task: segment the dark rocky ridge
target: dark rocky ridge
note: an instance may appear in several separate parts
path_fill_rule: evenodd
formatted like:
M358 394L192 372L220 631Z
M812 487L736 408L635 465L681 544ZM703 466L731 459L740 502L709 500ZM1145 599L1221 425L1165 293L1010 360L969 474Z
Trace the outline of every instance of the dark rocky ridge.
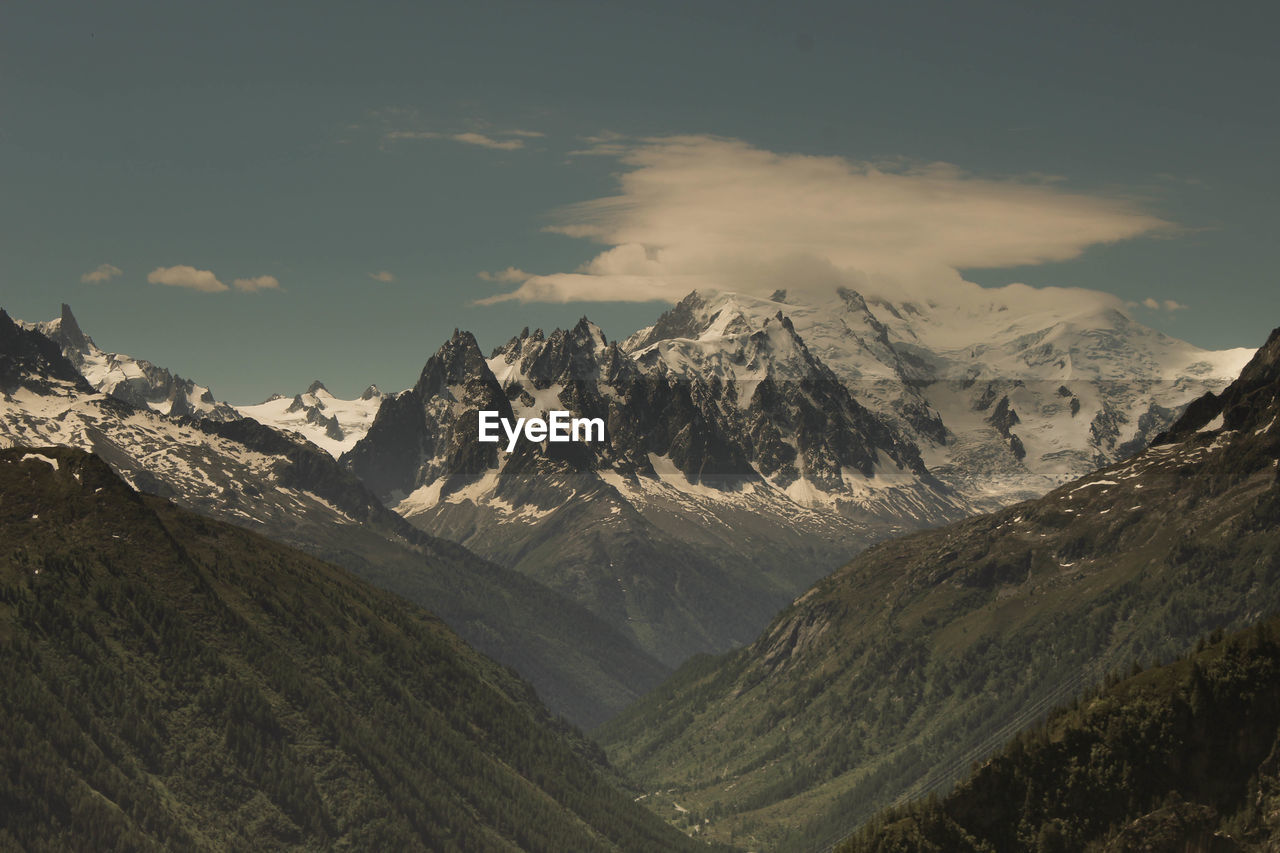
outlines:
M79 393L93 393L93 389L66 358L57 344L38 332L25 329L14 322L4 310L0 308L0 392L9 395L22 386L41 394L49 392L51 380L72 384Z

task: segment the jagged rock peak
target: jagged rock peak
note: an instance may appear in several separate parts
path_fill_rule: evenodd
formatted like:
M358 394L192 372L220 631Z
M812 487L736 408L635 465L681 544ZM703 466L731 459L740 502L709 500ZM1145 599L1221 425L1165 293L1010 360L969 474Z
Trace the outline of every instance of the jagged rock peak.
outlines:
M626 351L635 352L661 340L680 338L696 338L704 329L703 311L709 303L694 289L671 309L661 315L654 325L631 336L622 345Z
M594 343L597 350L608 346L608 340L601 327L592 322L584 315L573 328L570 333L576 340Z
M90 350L89 343L79 326L68 303L62 303L61 308L60 329L61 343L65 349L71 349L82 354L87 354Z
M492 379L492 373L489 369L473 334L468 331L455 330L453 336L441 346L425 365L416 388L428 398L439 392L444 386L462 384L473 378Z
M518 335L511 338L507 343L497 347L491 352L491 358L503 357L508 364L520 357L526 344L531 342L536 343L543 341L542 329L539 329L531 335L529 327L525 326Z
M20 384L42 389L47 387L49 380L59 380L74 383L79 390L89 392L93 390L62 352L58 343L38 331L30 330L15 322L4 310L0 308L0 395L14 391Z
M377 398L381 398L383 394L377 386L371 383L360 396L360 400L369 400Z
M868 307L865 299L859 292L847 287L841 286L836 288L837 294L846 304L850 309L855 310L867 311Z
M323 390L327 393L330 393L326 387L321 381L317 379L312 382L308 387L305 393L312 395L314 395Z
M1209 392L1189 404L1182 415L1169 431L1156 437L1152 444L1161 444L1211 426L1216 418L1222 416L1221 426L1229 430L1257 430L1261 427L1269 431L1271 421L1280 416L1280 328L1276 328L1242 370L1238 378L1219 394Z

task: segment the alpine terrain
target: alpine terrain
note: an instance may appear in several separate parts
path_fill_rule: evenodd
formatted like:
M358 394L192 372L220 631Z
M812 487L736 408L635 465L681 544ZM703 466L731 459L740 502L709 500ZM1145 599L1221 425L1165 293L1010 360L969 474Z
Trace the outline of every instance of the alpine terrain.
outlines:
M1056 484L1132 454L1170 423L1187 401L1229 382L1252 351L1207 352L1140 326L1110 304L1082 300L1074 293L1014 288L970 293L964 303L870 301L847 289L802 297L692 293L650 326L617 343L585 318L571 330L523 332L485 357L472 335L457 332L426 364L415 387L385 400L368 434L341 458L385 503L422 528L535 578L585 605L670 666L698 652L727 650L743 643L796 594L872 542L1042 494ZM477 411L492 410L511 420L559 409L606 422L606 441L594 444L479 443Z
M240 415L281 430L298 432L314 444L336 457L350 449L365 435L375 416L384 396L376 386L370 384L357 399L345 400L336 397L317 379L304 392L288 397L278 394L257 405L235 407Z

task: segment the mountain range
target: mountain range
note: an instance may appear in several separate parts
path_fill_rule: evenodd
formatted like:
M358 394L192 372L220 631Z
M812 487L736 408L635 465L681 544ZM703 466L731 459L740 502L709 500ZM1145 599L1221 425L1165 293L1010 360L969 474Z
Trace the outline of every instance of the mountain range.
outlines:
M620 633L579 606L525 576L485 560L450 542L424 533L385 508L361 482L328 454L296 434L277 431L249 419L226 421L171 416L94 389L63 354L58 342L16 324L0 311L0 446L63 445L94 452L133 486L219 520L243 526L340 565L431 610L445 620L473 645L526 675L553 709L586 726L597 723L639 696L670 670L633 646Z
M1187 401L1229 383L1252 351L1208 352L1142 327L1114 308L1080 301L1075 295L1034 297L1005 289L976 304L869 301L851 290L797 300L780 291L768 299L729 293L690 295L648 327L617 343L585 318L570 330L523 332L485 357L472 336L459 332L428 361L415 387L387 399L366 436L341 458L386 504L423 529L461 543L572 598L626 633L641 648L673 667L695 653L724 651L742 644L803 589L873 542L1045 493L1051 486L1133 453L1169 424ZM477 441L477 411L488 409L515 418L560 409L606 421L606 442L596 445L522 445L512 453Z
M130 485L333 561L436 612L470 643L527 676L553 709L595 730L618 766L646 787L641 802L687 830L730 843L798 849L844 837L879 807L945 787L1025 725L1130 661L1177 657L1199 633L1250 623L1275 606L1280 505L1276 475L1280 337L1258 350L1207 352L1143 328L1117 309L1006 289L967 306L866 298L845 289L825 298L692 293L650 327L618 343L585 319L571 330L523 332L485 357L472 335L459 331L432 356L410 390L341 402L320 385L260 405L262 424L152 364L97 349L69 312L45 324L16 324L0 311L0 445L58 444L93 451ZM603 443L524 443L511 452L475 440L478 411L530 417L558 408L606 422ZM675 664L682 670L639 701Z
M1207 352L1146 329L1115 310L1061 298L1032 306L1006 287L978 305L868 299L846 289L824 296L691 294L650 326L617 343L585 319L571 330L524 332L485 357L472 336L459 332L430 358L414 388L386 396L372 386L358 400L338 400L320 384L237 411L299 438L271 446L298 456L307 441L337 456L359 483L309 452L307 469L361 491L357 505L383 504L432 536L451 541L577 604L616 635L590 648L635 649L632 661L581 662L549 680L562 663L530 658L520 632L504 626L470 595L465 606L439 605L462 633L498 658L523 665L550 702L584 724L604 719L694 653L727 651L746 642L798 593L871 543L1041 493L1053 483L1137 449L1195 395L1224 386L1248 351ZM333 495L301 514L290 501L308 502L318 492L280 493L278 484L248 474L244 447L203 446L265 433L242 426L213 429L231 407L206 401L209 417L194 409L191 429L129 428L104 455L128 478L227 520L259 525L295 544L332 543ZM606 442L596 445L523 445L511 453L476 441L476 412L486 408L525 417L560 408L607 421ZM54 339L73 364L148 364L98 350L65 307L61 319L33 326ZM174 384L155 370L123 386L95 367L96 389L161 414ZM76 431L77 417L32 405L24 414L46 440L101 446L102 423ZM384 548L385 535L363 548L325 554L403 591L409 573L367 556ZM303 533L296 520L310 513L318 520ZM151 449L141 454L120 453L130 443ZM234 483L247 483L249 500L239 499ZM175 441L185 449L160 453L159 445ZM206 469L230 465L231 479Z

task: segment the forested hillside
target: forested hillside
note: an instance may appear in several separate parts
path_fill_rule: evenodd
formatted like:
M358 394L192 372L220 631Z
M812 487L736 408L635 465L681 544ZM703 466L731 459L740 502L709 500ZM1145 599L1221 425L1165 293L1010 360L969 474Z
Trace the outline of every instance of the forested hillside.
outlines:
M1280 620L1272 619L1251 629L1217 641L1179 662L1132 675L1055 714L1048 722L1023 732L947 797L919 802L883 813L841 849L847 853L956 853L1082 851L1125 853L1159 850L1212 852L1274 850L1268 843L1280 838L1280 644Z
M471 650L431 615L340 570L239 528L215 522L129 489L102 461L75 449L0 449L0 847L37 850L196 849L669 850L696 844L634 804L595 746L547 713L523 680Z

